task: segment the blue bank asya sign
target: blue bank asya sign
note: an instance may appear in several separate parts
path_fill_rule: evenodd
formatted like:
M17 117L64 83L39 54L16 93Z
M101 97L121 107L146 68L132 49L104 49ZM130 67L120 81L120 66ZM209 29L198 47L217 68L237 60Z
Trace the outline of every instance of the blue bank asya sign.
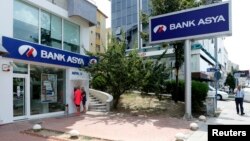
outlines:
M231 22L231 1L195 8L190 9L172 13L157 16L150 18L150 43L158 43L166 41L172 41L190 39L205 38L213 36L228 35L232 35Z
M8 51L8 55L6 57L31 61L40 62L44 63L60 65L74 67L81 67L96 63L97 59L94 57L85 56L78 54L73 53L57 49L54 48L41 45L23 41L7 37L2 37L3 47Z

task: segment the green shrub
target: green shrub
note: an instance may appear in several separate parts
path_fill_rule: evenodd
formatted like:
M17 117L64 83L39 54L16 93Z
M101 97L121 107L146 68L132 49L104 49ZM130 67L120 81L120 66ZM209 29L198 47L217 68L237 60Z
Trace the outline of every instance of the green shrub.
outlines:
M192 96L191 102L192 100L192 111L195 112L200 112L204 106L203 103L206 99L208 90L208 84L201 82L196 81L192 81L192 88L191 92ZM183 81L179 81L178 93L178 101L185 101L185 82ZM175 85L176 85L175 81L169 81L165 83L166 87L166 93L168 93L172 94L172 98L174 94L177 94L176 91Z
M171 80L173 81L168 81L165 83L166 87L166 93L168 93L172 94L172 98L175 93L175 95L177 94L176 89L176 84L175 80ZM178 101L183 101L185 100L184 96L185 90L185 82L182 80L179 81L178 92L179 92L177 97L178 99Z
M205 104L203 104L206 99L208 90L209 90L208 85L208 84L196 81L192 81L192 111L195 112L200 112L202 109L204 105Z
M103 76L99 75L97 76L96 76L92 79L91 84L93 88L98 90L105 91L106 89L106 85L107 81L106 80Z

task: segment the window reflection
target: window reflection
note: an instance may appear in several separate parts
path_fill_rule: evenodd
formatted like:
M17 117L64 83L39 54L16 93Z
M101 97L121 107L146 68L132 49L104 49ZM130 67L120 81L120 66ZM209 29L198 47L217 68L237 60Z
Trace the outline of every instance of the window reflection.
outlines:
M32 42L37 43L38 43L38 9L33 7L18 0L15 0L14 3L14 19L13 30L13 34L14 38L16 38Z
M62 19L54 15L48 13L44 11L42 11L41 14L41 44L42 44L53 47L61 49L62 45Z
M39 9L19 0L14 0L14 12L13 37L19 39L36 43L41 42L41 44L53 47L60 49L62 49L63 45L63 49L71 52L80 53L80 26L71 22L64 20L64 25L62 28L62 18L59 17L42 10L41 11L39 16L39 10ZM39 28L40 28L41 36L39 40L39 37ZM40 27L39 25L39 18L40 16ZM64 35L62 39L62 34Z
M13 73L24 74L28 74L28 64L14 62L13 64L12 62L13 68Z
M64 23L64 50L71 51L71 52L80 53L80 28L79 26L75 24L65 20Z
M33 65L31 65L30 74L31 78L30 83L30 96L31 98L30 102L31 106L31 115L41 114L54 112L61 111L63 110L65 101L65 70L63 69L45 67ZM47 90L49 91L51 88L44 88L44 85L48 85L49 81L50 81L52 86L54 86L52 84L56 84L57 86L52 88L57 88L55 89L57 90L53 90L55 98L55 101L54 99L50 101L46 101L42 92L42 91ZM44 80L44 77L42 80L42 76L53 76L53 79ZM57 82L52 82L55 81Z

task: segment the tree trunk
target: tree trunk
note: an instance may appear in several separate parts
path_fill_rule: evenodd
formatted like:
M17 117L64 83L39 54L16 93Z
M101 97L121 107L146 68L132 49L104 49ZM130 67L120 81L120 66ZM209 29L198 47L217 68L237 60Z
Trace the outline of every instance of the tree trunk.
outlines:
M176 91L174 99L175 103L179 102L178 101L179 91L179 78L178 80L179 72L179 68L176 68L176 89L175 87Z
M116 111L117 107L117 106L119 103L120 95L122 94L114 94L113 97L113 107Z

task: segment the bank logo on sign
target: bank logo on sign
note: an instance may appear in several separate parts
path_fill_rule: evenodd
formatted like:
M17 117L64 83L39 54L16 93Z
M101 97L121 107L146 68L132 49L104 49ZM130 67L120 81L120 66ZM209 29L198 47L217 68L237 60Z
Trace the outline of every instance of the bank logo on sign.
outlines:
M24 54L28 57L32 57L30 56L36 57L37 55L37 50L33 47L29 45L23 45L19 47L18 51L20 55L24 55Z
M168 28L164 25L158 25L153 29L154 33L158 34L156 33L162 33L166 31L167 29Z
M97 59L93 59L95 58L91 59L90 59L89 63L90 65L95 64L97 63Z

